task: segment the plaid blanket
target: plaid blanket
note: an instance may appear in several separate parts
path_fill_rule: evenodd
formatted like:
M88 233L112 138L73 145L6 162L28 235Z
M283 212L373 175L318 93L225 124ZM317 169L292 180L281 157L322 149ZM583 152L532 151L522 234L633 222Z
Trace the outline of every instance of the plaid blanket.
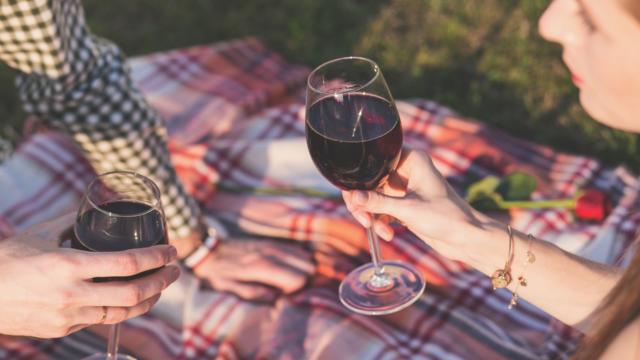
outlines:
M524 301L511 311L506 308L511 294L503 290L494 292L487 277L463 265L440 256L408 232L398 227L394 242L381 244L383 257L413 263L424 273L428 283L426 293L415 305L399 313L380 317L359 316L342 307L336 295L339 282L348 271L369 260L365 233L348 214L340 199L274 194L267 195L229 189L306 187L337 195L337 191L317 173L307 153L304 140L304 83L308 68L289 64L254 38L154 54L130 61L133 77L150 102L166 119L173 161L189 192L197 198L204 210L247 234L304 242L317 263L316 275L305 289L270 304L245 302L230 294L200 287L198 280L187 274L168 289L152 312L123 324L122 348L142 359L550 359L567 358L581 335ZM537 198L567 197L583 186L605 189L614 200L615 209L602 225L578 222L565 210L534 210L510 211L508 220L514 227L557 244L566 249L604 263L623 263L638 223L638 180L623 168L607 168L590 158L564 154L512 137L460 116L429 100L397 101L407 146L428 151L443 174L460 192L469 181L488 175L501 175L518 169L538 178ZM0 237L76 208L83 189L95 174L68 139L54 132L40 132L30 137L0 169ZM98 331L83 331L61 339L39 341L0 336L0 359L74 359L104 348Z

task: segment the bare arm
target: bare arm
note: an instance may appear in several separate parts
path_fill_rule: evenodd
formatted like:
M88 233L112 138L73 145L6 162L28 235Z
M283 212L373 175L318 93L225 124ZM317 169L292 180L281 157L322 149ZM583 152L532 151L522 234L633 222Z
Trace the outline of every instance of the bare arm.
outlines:
M622 271L617 268L605 266L566 252L553 244L543 240L533 239L531 245L531 251L535 256L535 262L526 265L529 242L527 235L514 230L515 253L511 271L514 279L508 288L513 291L518 281L517 277L524 274L528 286L518 286L517 294L567 324L575 325L587 318L614 286L622 275ZM496 269L502 268L507 258L508 244L508 236L505 225L486 219L486 225L469 230L466 238L471 240L466 250L465 262L490 277Z
M389 181L380 192L343 192L347 205L356 218L365 226L371 225L370 213L381 213L391 215L406 225L410 230L440 253L452 259L463 261L489 276L499 269L503 268L508 257L509 237L505 225L498 222L475 210L456 194L437 170L426 154L414 151L404 153L396 173L392 174ZM586 319L613 287L621 275L619 270L594 263L566 252L546 241L534 239L531 249L537 260L526 268L526 277L528 285L517 288L519 296L534 304L565 323L574 325ZM519 275L523 272L528 246L527 235L514 231L515 250L511 273L514 279L509 287L512 291ZM383 239L392 239L392 228L378 220L374 225L376 231Z

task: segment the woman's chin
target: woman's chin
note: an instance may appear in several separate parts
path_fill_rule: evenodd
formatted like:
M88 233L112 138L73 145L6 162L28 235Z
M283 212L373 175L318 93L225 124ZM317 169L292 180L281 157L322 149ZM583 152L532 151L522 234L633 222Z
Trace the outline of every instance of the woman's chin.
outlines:
M612 128L629 132L640 133L640 121L631 121L626 119L615 111L604 106L594 97L590 96L584 90L580 92L580 102L584 111L596 121Z

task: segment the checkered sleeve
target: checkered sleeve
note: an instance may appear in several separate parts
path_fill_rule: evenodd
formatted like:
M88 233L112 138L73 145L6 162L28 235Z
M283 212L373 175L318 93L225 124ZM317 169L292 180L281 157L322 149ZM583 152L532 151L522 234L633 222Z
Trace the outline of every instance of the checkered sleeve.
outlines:
M160 187L170 238L182 237L198 228L200 213L196 203L184 190L171 163L166 141L167 135L163 121L151 108L133 84L122 54L114 44L92 35L86 25L80 0L0 0L0 59L20 72L16 82L26 112L36 116L50 126L69 134L82 149L98 174L114 170L132 170L150 177Z

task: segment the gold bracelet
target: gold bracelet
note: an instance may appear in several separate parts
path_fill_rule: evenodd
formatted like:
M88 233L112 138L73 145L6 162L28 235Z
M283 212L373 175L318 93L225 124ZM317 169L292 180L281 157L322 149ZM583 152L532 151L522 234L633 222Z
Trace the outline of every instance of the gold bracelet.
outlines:
M507 309L511 309L516 306L519 298L517 292L520 286L526 287L528 284L526 279L524 276L526 270L529 264L535 263L536 258L532 251L533 236L530 234L528 234L528 249L526 253L526 257L521 275L518 277L518 281L512 293L512 297Z
M512 279L511 272L511 267L514 255L514 240L512 230L510 226L511 225L507 225L507 232L509 236L509 245L508 256L507 260L503 269L499 269L495 271L491 277L491 280L494 290L507 287L511 283Z

